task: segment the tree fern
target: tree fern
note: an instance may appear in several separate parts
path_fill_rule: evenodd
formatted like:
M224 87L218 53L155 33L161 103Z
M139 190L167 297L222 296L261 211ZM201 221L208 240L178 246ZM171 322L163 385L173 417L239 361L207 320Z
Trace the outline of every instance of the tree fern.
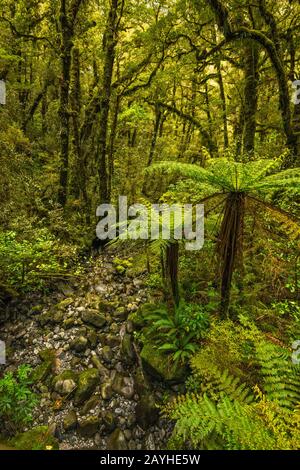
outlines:
M272 343L253 325L245 322L244 326L232 326L236 330L240 329L240 335L234 335L237 341L248 341L252 342L251 357L247 357L247 363L251 364L256 376L257 385L241 381L240 377L219 366L215 360L219 345L213 341L221 331L219 327L213 327L211 336L207 345L194 356L191 363L198 390L178 398L164 408L164 413L176 421L172 439L188 447L209 449L213 448L232 449L300 449L300 367L292 364L290 352L286 349ZM219 344L223 341L231 341L231 336L219 338ZM239 345L237 351L243 348Z
M292 189L299 192L300 184L300 172L298 168L277 172L280 161L264 160L246 163L241 163L225 159L211 159L208 168L203 168L197 165L172 162L162 162L147 168L146 174L150 179L158 174L173 175L179 178L184 177L207 186L212 189L207 189L210 199L215 196L219 198L220 194L224 195L224 206L221 227L217 245L218 249L220 270L221 312L223 316L227 315L230 302L230 295L233 273L243 253L243 243L244 221L248 203L258 205L271 213L272 217L277 217L283 224L289 236L294 234L294 238L300 237L300 223L283 210L274 206L260 196L279 189ZM212 195L213 187L216 192Z

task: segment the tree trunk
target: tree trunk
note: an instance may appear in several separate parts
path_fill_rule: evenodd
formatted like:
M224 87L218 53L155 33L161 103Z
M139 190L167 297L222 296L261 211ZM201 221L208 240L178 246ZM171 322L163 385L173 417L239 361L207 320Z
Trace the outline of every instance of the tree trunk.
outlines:
M161 121L162 113L161 109L159 106L155 106L155 116L154 127L151 142L149 155L148 160L148 166L152 165L155 150Z
M245 198L243 193L232 193L228 195L225 207L220 233L218 246L221 275L221 306L220 311L222 318L227 316L230 303L230 294L233 274L236 266L238 255L242 255L242 248L244 220L244 212Z
M179 246L178 242L168 243L166 254L166 264L167 272L169 280L172 297L175 305L177 306L179 303L179 293L178 274L179 252Z
M73 0L67 5L67 0L60 0L60 12L59 21L61 40L61 71L60 94L59 116L60 118L60 174L59 179L58 202L64 207L67 201L69 168L69 152L70 130L70 81L73 43L76 18L78 14L82 0Z
M100 203L106 203L110 202L109 179L109 165L107 161L107 141L111 95L111 88L115 56L115 51L117 43L118 15L119 0L112 0L105 31L103 39L104 63L101 101L100 110L100 116L99 125L100 129L99 134L99 145L97 158L98 164L99 181L100 189Z
M63 206L65 206L67 199L68 173L69 167L69 150L70 128L69 101L70 78L71 62L71 54L73 46L73 32L70 26L67 14L66 0L61 0L60 5L60 17L61 39L61 67L60 100L59 112L60 120L60 174L59 183L58 202Z
M115 104L112 121L110 134L109 145L108 157L109 169L109 182L108 186L109 194L109 200L111 199L112 187L112 180L114 173L114 146L116 137L118 121L119 111L121 98L119 94L116 97Z
M259 80L258 72L259 50L258 45L253 42L245 48L245 76L244 99L244 122L243 145L244 152L252 155L255 150L256 118L258 99L258 78Z

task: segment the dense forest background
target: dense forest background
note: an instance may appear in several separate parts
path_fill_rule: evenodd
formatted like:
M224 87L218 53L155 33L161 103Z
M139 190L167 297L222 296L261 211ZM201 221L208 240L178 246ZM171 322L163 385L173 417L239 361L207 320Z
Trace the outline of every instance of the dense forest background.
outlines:
M166 432L170 448L299 449L300 423L300 384L297 360L292 361L292 342L300 339L300 269L299 220L300 106L296 91L300 73L300 8L299 1L239 0L2 0L0 16L0 77L6 88L6 102L0 106L0 301L5 323L10 322L10 305L21 309L29 302L31 310L50 296L62 282L76 282L85 277L87 263L97 266L97 258L90 260L97 221L96 208L102 203L118 204L119 195L128 196L128 203L205 203L206 222L204 248L198 252L186 252L182 243L170 241L116 243L100 256L111 256L113 273L120 285L143 279L147 294L136 315L133 299L126 301L135 332L130 331L135 350L140 350L144 364L151 362L154 347L157 361L169 363L168 380L159 366L150 363L164 383L181 383L160 395L161 413L176 430ZM0 382L0 415L13 424L8 427L6 438L20 431L37 402L29 400L27 415L14 417L11 410L16 396L10 397L7 409L8 380L19 386L30 374L19 369L19 378L4 376ZM112 446L125 446L122 428ZM169 392L174 399L170 405L165 395Z

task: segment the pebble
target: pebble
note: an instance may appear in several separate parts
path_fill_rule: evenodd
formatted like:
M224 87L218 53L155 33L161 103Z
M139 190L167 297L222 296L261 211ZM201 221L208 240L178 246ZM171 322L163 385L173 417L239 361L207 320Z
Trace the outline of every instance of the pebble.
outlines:
M28 345L15 351L13 356L15 363L27 363L33 366L40 365L39 352L44 349L56 349L58 362L55 366L59 373L70 369L78 373L96 366L90 361L104 351L105 366L108 372L99 376L99 384L96 389L96 397L100 396L100 404L89 411L86 416L94 416L99 417L99 413L111 412L116 418L115 425L123 431L129 450L137 450L144 449L146 444L147 450L165 448L167 439L172 431L172 425L164 419L159 425L145 432L136 425L135 409L139 396L133 392L132 371L122 361L122 356L118 345L108 349L104 338L102 345L98 344L96 348L90 346L84 351L75 354L70 349L71 342L82 335L86 336L86 328L83 332L81 317L82 312L91 307L88 295L94 296L97 301L106 299L117 307L122 307L129 311L135 312L141 303L149 301L146 294L142 289L143 281L139 279L120 278L110 274L115 272L112 263L113 257L107 256L105 264L100 257L96 265L91 264L91 268L86 277L86 286L78 284L77 288L70 297L75 294L77 298L66 310L65 318L73 318L75 326L71 326L68 330L64 330L62 323L52 328L51 324L41 328L38 323L39 313L30 319L20 315L17 323L7 323L5 330L8 338L15 338L19 335L20 343ZM33 414L34 420L30 427L55 423L57 432L62 440L60 444L60 450L97 448L105 450L107 438L107 432L100 420L99 430L92 438L79 436L75 430L64 432L62 427L64 416L74 410L80 414L81 407L73 408L73 394L62 399L61 395L53 391L50 380L48 389L45 384L40 384L37 388L41 399L37 408ZM105 401L101 398L100 389L102 382L109 379L109 369L111 374L117 373L125 377L123 396L115 392ZM117 323L112 317L107 326L96 331L97 334L104 333L119 337L120 326L123 333L133 334L133 327L132 322L118 319ZM36 298L36 304L42 304L46 300L48 307L42 308L41 312L46 314L59 302L67 298L62 294L53 293L42 300ZM68 380L64 392L67 392Z

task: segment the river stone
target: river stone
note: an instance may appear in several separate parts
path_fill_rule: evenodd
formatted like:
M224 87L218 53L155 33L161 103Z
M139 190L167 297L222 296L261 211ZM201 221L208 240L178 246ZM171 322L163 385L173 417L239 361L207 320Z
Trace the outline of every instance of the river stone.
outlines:
M110 450L128 450L128 448L125 436L122 430L118 428L112 432L108 438L107 443L107 449Z
M113 393L112 384L110 380L109 380L105 382L101 385L101 395L104 400L110 400L112 397Z
M31 374L31 379L33 383L38 383L43 381L46 380L53 370L56 357L56 353L54 349L45 349L41 351L40 350L39 355L43 362L34 369Z
M111 349L108 345L106 345L102 348L102 352L101 353L103 358L106 363L110 363L113 358L113 353Z
M114 313L114 318L118 321L122 321L126 320L127 317L127 313L125 307L121 306L116 309Z
M79 353L85 351L87 346L88 340L83 336L79 336L79 337L74 339L71 343L70 346L75 352Z
M63 386L64 382L68 381L72 382L76 386L78 380L78 376L77 373L72 370L68 369L59 374L54 377L52 381L52 385L54 389L57 393L61 393L63 390ZM69 383L64 386L66 387L72 385Z
M63 427L65 431L69 431L75 429L77 426L77 416L75 411L74 410L71 410L64 416L63 421Z
M114 414L110 411L104 411L101 416L102 420L102 424L103 424L105 429L107 432L111 432L115 430L117 424L117 420Z
M171 384L184 382L187 372L187 367L178 365L178 363L172 362L170 357L164 353L158 350L158 348L150 343L144 345L140 355L144 369L148 374L157 379Z
M83 415L87 414L90 410L95 409L100 403L100 397L98 396L93 396L87 401L86 401L82 408L82 413Z
M117 336L111 334L108 334L105 339L105 344L112 348L118 346L119 346L120 342L120 338L121 337Z
M96 416L89 416L79 422L79 426L78 430L79 434L83 437L91 437L96 434L99 429L100 423L100 419Z
M104 315L100 313L96 310L86 310L86 311L82 313L82 321L86 323L96 327L99 328L103 327L107 322L107 321Z
M156 423L159 417L159 411L156 405L155 400L152 394L149 392L142 395L139 400L135 409L136 419L137 424L144 430L148 429Z
M103 365L98 357L99 356L93 355L91 359L91 361L93 364L98 370L100 375L104 377L109 376L109 370Z
M95 348L97 345L98 340L98 336L97 336L96 332L91 329L88 331L87 338L90 344L91 349L92 348Z
M75 318L71 317L66 319L63 321L63 326L65 329L69 329L73 327L75 324Z
M145 442L144 447L146 450L152 450L150 451L156 450L155 441L153 434L150 434L145 438Z
M38 426L16 436L9 442L15 449L20 450L45 450L49 448L49 450L59 450L59 445L57 439L52 435L47 426Z
M86 370L79 375L78 386L75 395L74 403L77 405L81 404L87 400L91 396L99 382L99 372L96 368L92 368Z
M121 351L125 360L130 363L134 362L135 358L135 353L132 340L132 336L130 334L126 333L123 337L121 345Z
M55 389L55 391L61 395L69 395L76 387L76 383L71 379L67 379L65 380L56 382Z
M43 381L47 379L47 377L51 374L52 370L52 364L48 362L43 362L43 363L39 365L33 370L31 375L31 379L33 383L38 383Z
M130 399L134 396L134 384L133 380L129 377L124 377L120 374L116 374L113 380L112 387L113 391L122 396L125 398Z

